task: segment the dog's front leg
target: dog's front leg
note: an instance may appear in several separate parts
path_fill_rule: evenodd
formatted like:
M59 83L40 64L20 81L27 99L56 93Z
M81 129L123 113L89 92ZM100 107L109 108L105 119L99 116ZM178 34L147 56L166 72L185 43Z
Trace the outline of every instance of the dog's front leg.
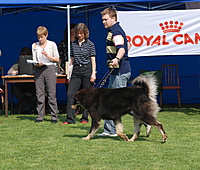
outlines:
M138 137L140 133L140 129L142 121L135 116L133 117L134 119L134 134L130 140L128 141L134 141L137 137L138 139Z
M101 123L99 122L101 121L96 121L92 119L92 123L91 128L89 134L85 137L81 139L86 140L90 140L92 138L99 128Z
M130 140L129 139L127 135L123 133L123 125L121 121L121 119L116 119L118 120L114 120L114 121L116 128L117 135L126 141Z

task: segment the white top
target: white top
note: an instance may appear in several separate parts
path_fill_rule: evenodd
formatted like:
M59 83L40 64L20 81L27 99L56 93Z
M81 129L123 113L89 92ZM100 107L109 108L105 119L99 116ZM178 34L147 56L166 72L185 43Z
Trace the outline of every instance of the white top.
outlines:
M55 62L50 61L46 56L41 53L44 50L47 52L48 56L59 58L59 55L56 43L52 41L47 40L47 43L45 48L44 49L42 48L40 47L39 42L33 43L32 46L33 61L36 63L43 63L45 65L54 65Z

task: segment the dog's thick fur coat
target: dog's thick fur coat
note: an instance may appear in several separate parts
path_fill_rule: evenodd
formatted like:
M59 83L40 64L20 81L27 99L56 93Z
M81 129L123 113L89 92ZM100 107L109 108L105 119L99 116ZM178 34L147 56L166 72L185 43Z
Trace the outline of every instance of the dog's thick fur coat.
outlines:
M113 120L116 126L117 135L127 141L134 141L138 136L140 132L140 128L143 122L149 125L152 125L156 127L160 130L162 137L162 141L165 142L167 138L166 134L161 123L157 121L156 116L160 109L157 103L156 97L157 93L156 91L157 87L155 78L150 76L137 76L132 82L132 87L119 88L115 89L109 88L98 88L84 89L79 91L75 96L75 103L71 107L77 111L80 111L80 109L87 109L90 114L92 121L91 128L89 133L84 139L91 139L97 131L100 125L100 120L103 119ZM129 139L126 134L123 133L123 125L121 121L121 117L129 112L133 112L134 122L134 133L133 138Z

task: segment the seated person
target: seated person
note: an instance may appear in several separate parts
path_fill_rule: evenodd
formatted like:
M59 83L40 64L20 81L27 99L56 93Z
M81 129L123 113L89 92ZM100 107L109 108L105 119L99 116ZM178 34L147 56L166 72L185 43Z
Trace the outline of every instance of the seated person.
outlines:
M4 93L3 87L0 87L0 93L4 94L2 93ZM2 110L3 108L3 100L2 102ZM2 100L2 99L1 98L1 100Z
M23 114L24 113L33 113L35 112L36 100L35 84L31 82L32 83L17 83L13 84L12 89L15 96L19 101L20 106L19 107L19 113ZM9 69L7 74L15 76L15 75L19 74L18 71L19 65L19 61L18 61ZM32 53L31 49L27 47L23 47L20 53L20 55L31 55Z
M0 91L2 91L4 90L0 88ZM3 123L1 120L0 123Z

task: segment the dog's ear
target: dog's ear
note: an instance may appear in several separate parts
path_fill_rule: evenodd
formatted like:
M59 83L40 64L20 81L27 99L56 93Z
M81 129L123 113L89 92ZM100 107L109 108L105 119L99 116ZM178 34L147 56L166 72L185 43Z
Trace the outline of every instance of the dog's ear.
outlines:
M142 83L138 81L137 81L132 84L132 88L142 88Z
M78 96L76 94L74 97L75 102L76 101L78 101Z
M75 105L80 103L80 99L78 94L77 93L74 97L74 103L73 104Z

